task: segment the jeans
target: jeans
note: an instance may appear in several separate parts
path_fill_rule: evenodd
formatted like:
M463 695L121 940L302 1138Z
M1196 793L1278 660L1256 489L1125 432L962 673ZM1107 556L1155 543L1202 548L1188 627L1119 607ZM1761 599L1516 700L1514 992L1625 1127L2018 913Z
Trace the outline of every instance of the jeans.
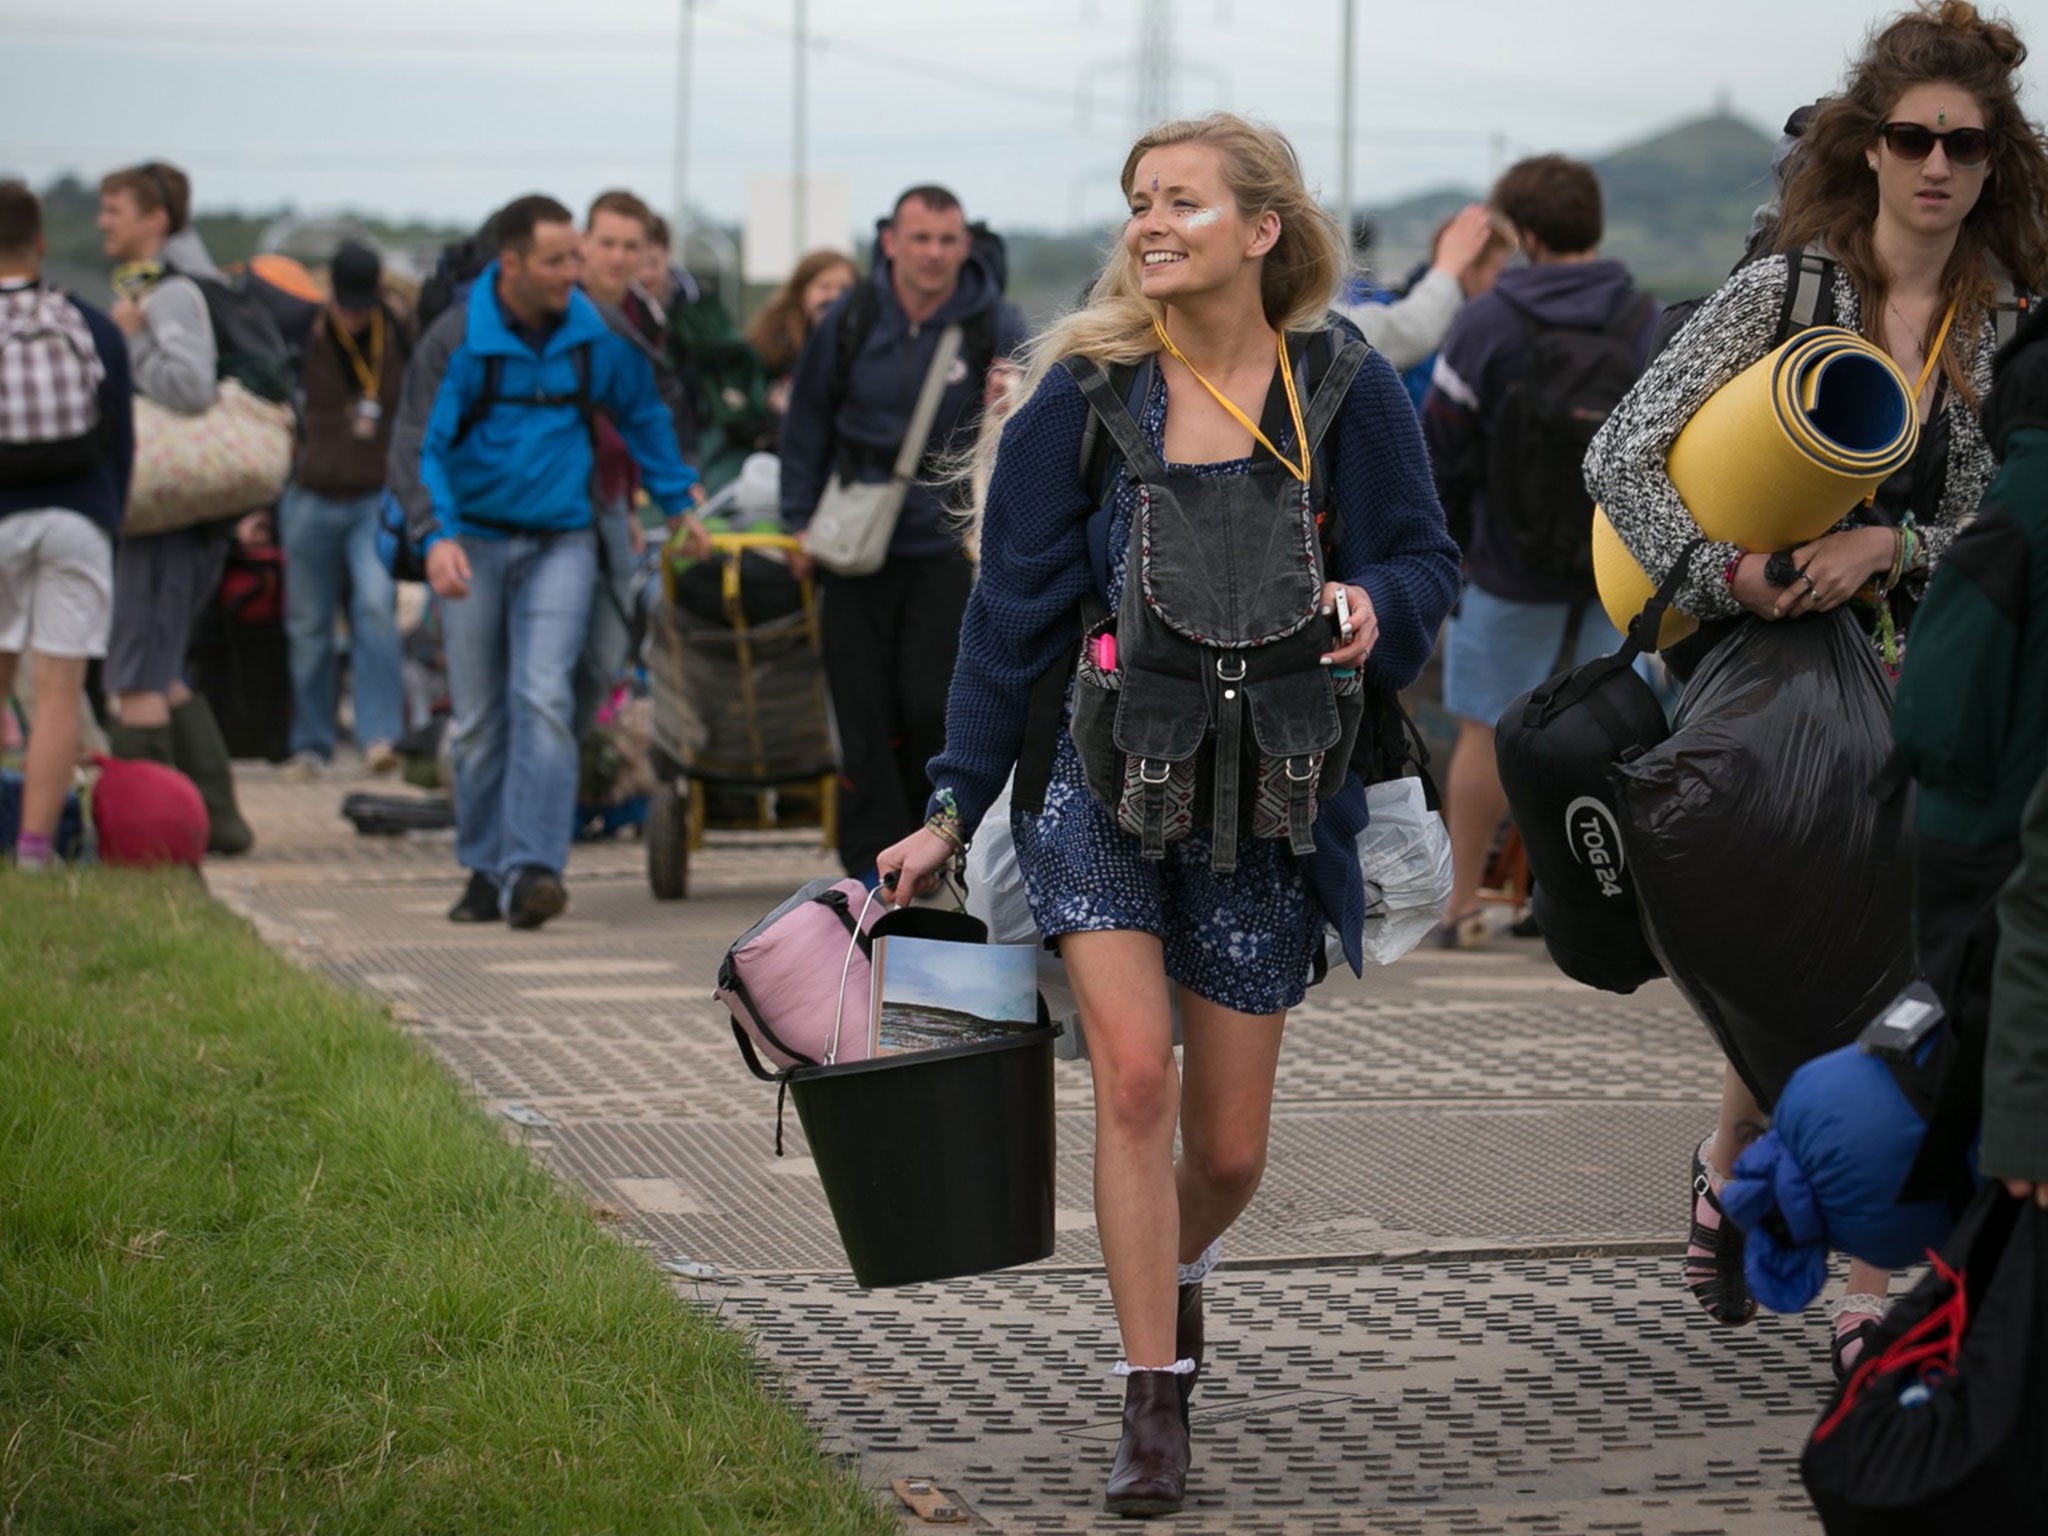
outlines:
M575 674L573 728L579 742L587 733L629 659L632 639L625 616L633 612L635 563L630 522L633 515L630 505L620 500L600 508L593 527L602 543L602 555L595 578L587 633Z
M508 899L514 875L530 866L558 873L564 868L571 838L578 773L577 746L571 728L573 675L586 634L596 568L594 535L589 529L501 538L462 537L471 572L468 596L441 602L453 713L452 732L459 864L500 884L501 900Z
M280 536L286 558L286 616L293 690L290 751L330 758L335 744L337 682L334 625L344 572L349 584L350 668L354 706L354 733L358 743L395 742L403 733L402 685L394 583L375 552L378 494L334 501L293 484L286 491L279 508Z

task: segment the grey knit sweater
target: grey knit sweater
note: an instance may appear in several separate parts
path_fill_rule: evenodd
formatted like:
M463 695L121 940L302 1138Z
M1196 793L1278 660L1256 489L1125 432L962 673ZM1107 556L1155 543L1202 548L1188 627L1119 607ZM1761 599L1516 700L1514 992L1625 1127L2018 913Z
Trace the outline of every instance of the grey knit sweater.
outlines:
M1660 584L1686 545L1701 534L1665 470L1668 450L1695 412L1713 393L1772 350L1789 269L1785 256L1771 256L1737 271L1700 307L1617 407L1590 446L1584 465L1587 488L1652 581ZM1936 523L1920 528L1930 570L1946 551L1957 529L1973 515L1995 467L1975 411L1952 389L1942 397L1950 431L1946 481ZM1732 543L1709 543L1695 556L1674 605L1699 619L1735 617L1744 611L1723 580L1724 566L1738 551ZM1972 382L1980 401L1990 388L1996 336L1989 316L1981 326L1972 362ZM1860 328L1858 297L1847 276L1838 269L1835 277L1836 323L1851 330Z

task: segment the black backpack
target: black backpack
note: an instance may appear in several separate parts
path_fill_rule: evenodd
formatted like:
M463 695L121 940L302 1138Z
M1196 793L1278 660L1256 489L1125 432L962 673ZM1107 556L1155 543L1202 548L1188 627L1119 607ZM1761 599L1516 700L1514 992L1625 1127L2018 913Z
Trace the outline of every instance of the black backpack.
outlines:
M465 298L477 278L498 254L494 223L487 222L475 235L446 245L441 250L434 271L422 285L415 308L419 331L422 335L439 315Z
M1649 295L1638 293L1598 329L1549 325L1516 308L1528 345L1527 366L1508 390L1484 449L1488 517L1509 534L1524 569L1531 575L1592 586L1591 521L1594 503L1584 484L1583 463L1591 441L1641 373L1640 343L1654 304Z
M296 374L294 353L278 317L278 306L261 290L271 288L259 278L248 276L231 277L186 272L166 263L165 274L182 276L195 283L204 298L217 352L216 378L236 380L258 398L282 404L292 400ZM287 300L290 296L279 293L277 298Z

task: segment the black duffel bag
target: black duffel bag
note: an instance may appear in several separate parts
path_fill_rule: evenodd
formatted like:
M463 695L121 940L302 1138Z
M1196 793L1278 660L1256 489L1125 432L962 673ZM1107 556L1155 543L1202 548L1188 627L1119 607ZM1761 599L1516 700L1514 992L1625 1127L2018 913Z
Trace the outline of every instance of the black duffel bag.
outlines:
M1830 1536L1941 1536L2044 1531L2048 1458L2048 1213L1993 1184L1982 1191L1962 1217L1933 1270L1890 1309L1807 1443L1800 1474Z
M1660 589L1632 623L1620 650L1561 674L1512 702L1497 723L1495 741L1499 774L1534 877L1531 906L1550 956L1564 974L1594 988L1625 994L1665 974L1644 933L1615 808L1613 770L1667 739L1670 730L1661 702L1633 665L1657 631L1700 540L1684 550Z

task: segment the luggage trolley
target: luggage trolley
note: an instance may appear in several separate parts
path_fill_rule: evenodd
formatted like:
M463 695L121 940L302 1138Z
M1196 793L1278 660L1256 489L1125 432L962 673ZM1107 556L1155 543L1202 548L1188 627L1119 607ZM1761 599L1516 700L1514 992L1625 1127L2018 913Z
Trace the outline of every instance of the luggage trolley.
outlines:
M754 793L756 827L781 824L777 791L798 786L815 787L822 844L833 847L836 758L826 695L814 588L770 556L798 549L795 539L770 533L714 532L710 558L679 577L676 539L662 552L660 608L649 624L643 652L653 700L652 764L660 786L650 801L645 833L649 886L657 899L674 900L687 896L689 854L703 845L707 790L736 789Z

